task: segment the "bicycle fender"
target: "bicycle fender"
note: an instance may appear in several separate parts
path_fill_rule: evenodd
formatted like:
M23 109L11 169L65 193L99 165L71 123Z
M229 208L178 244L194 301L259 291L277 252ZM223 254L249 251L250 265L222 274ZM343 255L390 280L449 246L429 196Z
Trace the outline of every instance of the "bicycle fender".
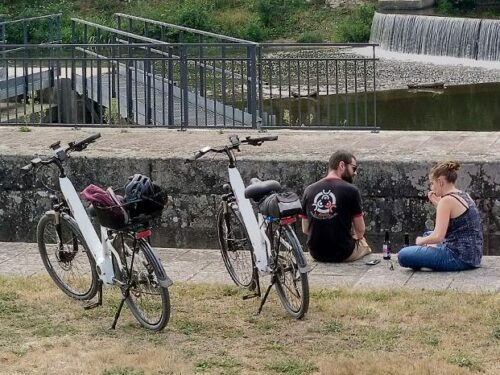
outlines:
M298 263L299 271L303 273L307 273L311 271L312 267L308 264L301 246L295 247L296 246L291 246L293 252L296 258ZM297 243L300 244L295 233L292 229L288 228L291 234L294 238Z
M151 257L150 261L155 264L157 268L159 271L160 275L158 275L158 280L161 286L167 288L173 285L173 281L170 279L166 273L161 261L158 255L155 250L151 247L148 248L151 250Z
M303 273L307 273L311 271L313 269L312 268L307 262L305 258L304 254L302 250L297 250L293 249L294 252L297 259L299 270L299 271Z

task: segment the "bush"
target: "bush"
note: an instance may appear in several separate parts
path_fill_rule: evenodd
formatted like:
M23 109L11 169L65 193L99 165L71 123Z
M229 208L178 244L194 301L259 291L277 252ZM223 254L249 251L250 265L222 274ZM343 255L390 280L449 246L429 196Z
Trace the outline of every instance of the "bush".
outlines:
M323 42L323 37L320 32L314 31L306 31L301 34L298 37L296 41L299 43L319 43Z
M265 38L265 32L263 26L258 22L253 21L244 25L241 29L239 33L240 38L247 40L250 40L256 42L260 42L264 40Z
M448 13L469 11L475 8L475 0L438 0L438 8L442 11Z
M364 5L357 9L353 13L338 24L336 32L336 38L339 42L354 43L368 42L370 36L371 26L375 10L374 5Z
M279 26L287 21L289 17L293 10L305 4L305 0L258 0L257 7L257 11L259 15L261 21L263 25L267 27L274 26Z
M208 13L196 4L189 3L182 8L179 13L177 23L183 26L206 31L211 31L213 28L209 20L210 20Z

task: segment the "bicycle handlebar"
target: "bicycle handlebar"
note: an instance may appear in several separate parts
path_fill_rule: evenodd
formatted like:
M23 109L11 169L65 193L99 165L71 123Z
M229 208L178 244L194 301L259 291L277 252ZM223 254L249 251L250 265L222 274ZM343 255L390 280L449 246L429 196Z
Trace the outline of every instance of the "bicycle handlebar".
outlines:
M78 142L73 141L68 143L68 147L63 153L63 155L72 151L83 151L88 145L92 143L96 140L101 137L101 133L96 133ZM38 165L47 165L52 163L58 160L60 162L64 160L64 157L60 159L56 156L51 157L51 158L44 160L38 157L31 160L30 164L25 165L20 169L24 172L28 172L34 167ZM49 147L56 152L56 155L58 155L60 147L60 140Z
M101 133L96 133L78 142L71 142L67 145L69 146L67 150L68 151L81 151L85 149L88 145L101 137Z
M207 146L197 151L194 156L189 158L185 159L185 163L193 162L202 157L206 154L210 152L221 153L225 152L226 153L231 150L235 149L239 151L239 146L244 143L254 146L259 146L263 143L267 141L276 141L278 138L278 136L272 136L254 137L248 136L243 140L240 141L239 137L236 135L230 135L229 138L231 144L222 147L214 148Z
M258 137L252 138L251 136L247 136L243 141L240 142L243 143L249 143L247 144L259 146L264 142L267 141L276 141L278 138L278 136L268 136Z

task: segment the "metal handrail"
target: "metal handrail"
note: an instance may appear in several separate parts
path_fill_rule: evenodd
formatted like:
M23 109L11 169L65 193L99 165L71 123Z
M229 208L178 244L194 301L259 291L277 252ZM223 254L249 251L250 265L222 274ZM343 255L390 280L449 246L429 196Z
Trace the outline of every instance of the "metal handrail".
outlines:
M30 17L21 19L5 21L1 21L0 23L0 27L4 25L11 24L26 22L43 19L52 18L58 18L62 17L62 13L58 13L56 14L46 15L42 16Z
M195 29L187 27L163 22L149 19L141 17L130 15L122 13L115 13L115 16L133 20L137 20L143 22L175 29L178 30L189 32L194 34L206 36L242 44L250 44L257 45L258 43L242 39L227 36L210 32Z

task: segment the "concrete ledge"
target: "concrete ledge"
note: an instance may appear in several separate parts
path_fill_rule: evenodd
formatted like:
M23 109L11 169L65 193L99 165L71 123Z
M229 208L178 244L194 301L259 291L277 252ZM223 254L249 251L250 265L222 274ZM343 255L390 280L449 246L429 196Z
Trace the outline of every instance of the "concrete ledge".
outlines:
M391 238L396 250L403 242L403 232L409 231L412 239L426 228L433 226L434 210L426 200L428 168L437 160L456 159L463 162L458 186L475 196L482 215L485 240L485 255L500 255L500 132L381 132L376 134L368 132L276 131L279 136L278 142L269 142L260 147L242 147L238 165L245 181L256 176L263 179L273 178L281 181L285 188L301 194L305 186L322 177L326 171L326 161L332 152L340 148L351 149L357 155L360 168L356 182L363 196L368 238L374 250L380 249L384 230L390 230L394 233ZM226 161L222 158L204 159L193 165L184 165L183 160L204 145L226 145L229 132L211 131L192 131L184 132L162 129L100 129L102 138L82 153L75 153L68 163L68 171L78 191L91 183L106 186L123 186L129 176L135 173L146 173L167 189L172 200L154 231L154 244L164 247L189 248L217 248L215 216L223 185L227 180ZM17 127L0 127L0 241L15 241L34 242L36 225L42 213L50 207L50 200L42 182L57 187L56 174L48 171L37 175L22 175L19 168L36 155L49 155L48 146L58 139L64 142L81 139L98 130L94 129L33 128L31 132L20 132ZM241 136L262 134L246 130L238 130Z

